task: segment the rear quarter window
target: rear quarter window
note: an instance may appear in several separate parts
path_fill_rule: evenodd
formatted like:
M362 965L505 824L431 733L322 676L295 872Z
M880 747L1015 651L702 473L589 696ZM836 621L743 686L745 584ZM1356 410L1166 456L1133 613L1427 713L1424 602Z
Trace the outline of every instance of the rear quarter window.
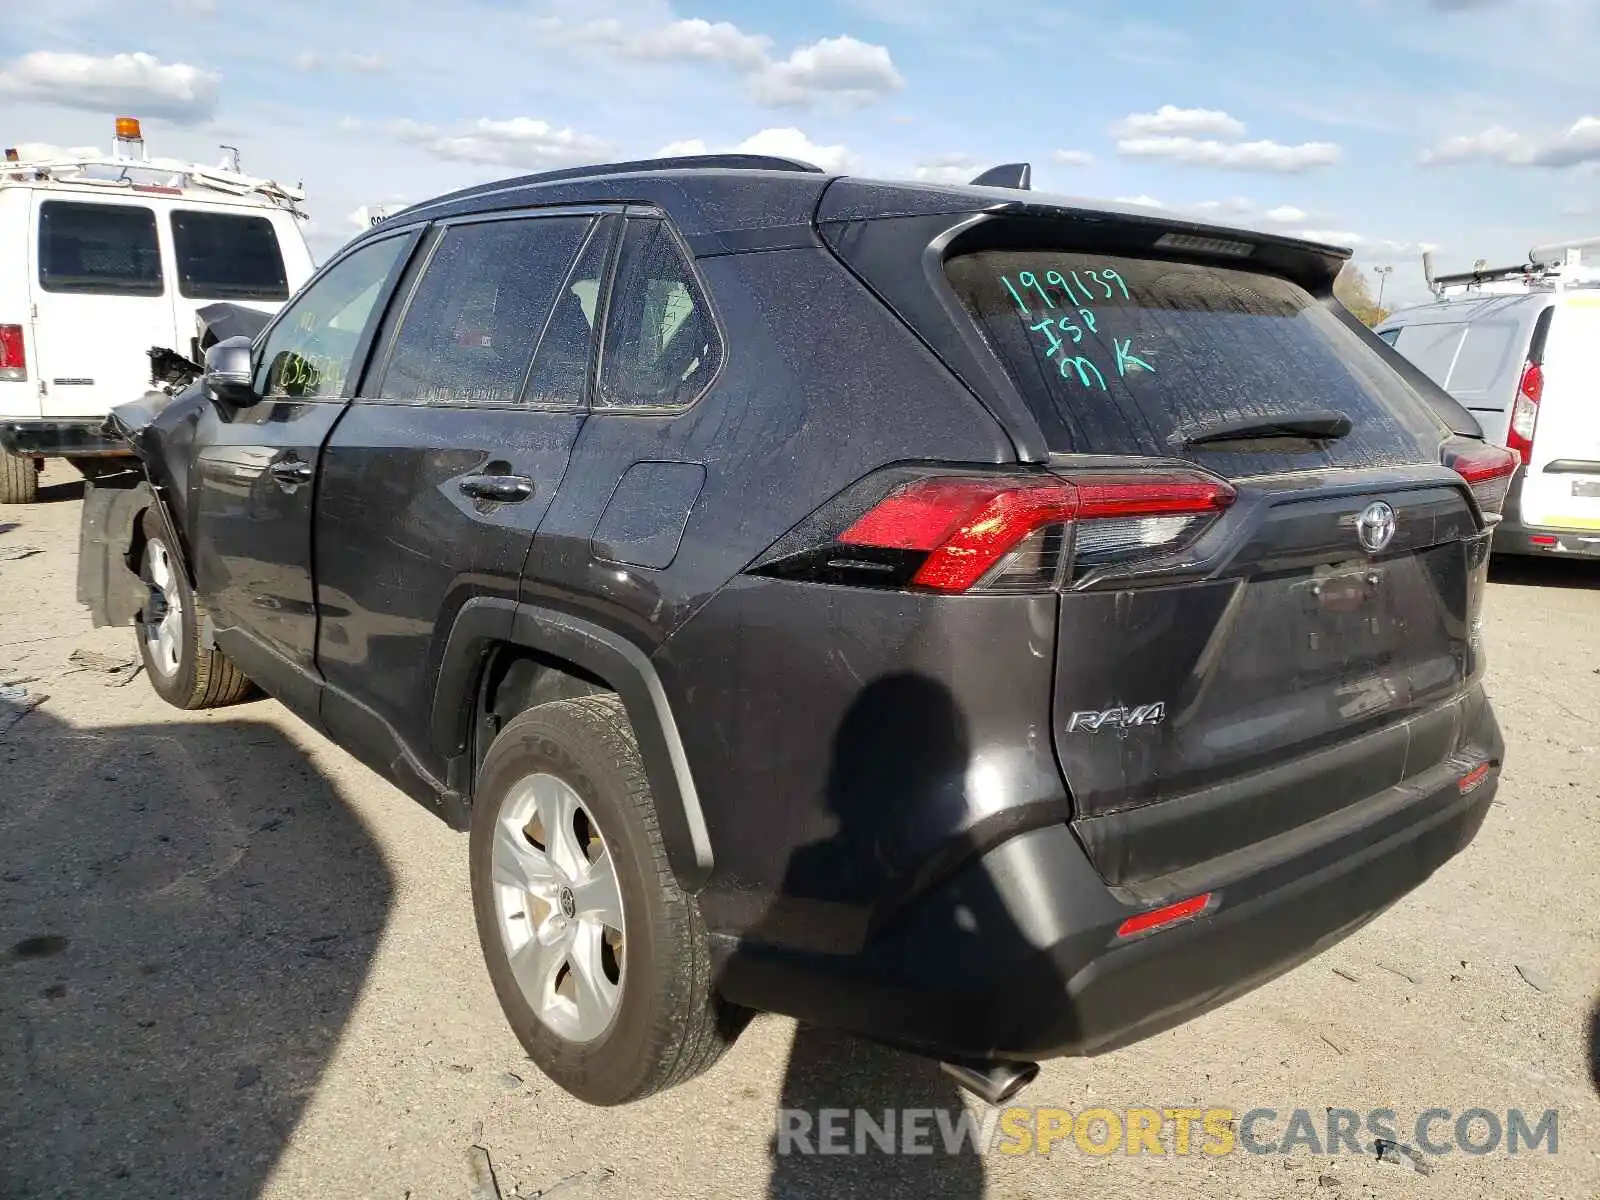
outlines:
M263 216L178 210L170 214L180 294L186 298L224 300L286 300L290 294L281 249L271 221Z
M40 207L39 236L39 283L47 292L129 296L160 296L164 291L155 215L149 208L139 206L46 201Z
M1181 262L1049 250L1036 252L1007 250L958 255L945 265L952 286L1039 419L1052 451L1076 453L1191 457L1226 473L1243 474L1322 465L1383 465L1436 459L1440 427L1422 399L1334 314L1292 282L1244 270ZM1190 454L1185 439L1222 424L1330 409L1347 415L1354 427L1349 436L1332 442L1276 438L1253 443L1218 443Z

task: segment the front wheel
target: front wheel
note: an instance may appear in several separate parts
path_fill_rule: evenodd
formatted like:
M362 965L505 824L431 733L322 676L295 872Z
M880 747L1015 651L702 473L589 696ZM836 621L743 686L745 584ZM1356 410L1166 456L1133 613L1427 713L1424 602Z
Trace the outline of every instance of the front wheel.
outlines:
M252 691L252 683L219 649L203 647L200 642L200 608L188 584L176 552L169 543L164 529L153 513L146 512L143 525L145 537L140 573L148 594L138 617L139 652L156 693L177 708L196 709L219 707L242 700Z
M533 1062L556 1083L589 1104L618 1105L687 1080L711 1065L731 1039L736 1012L721 1003L712 989L707 933L694 900L679 888L667 861L648 784L624 708L614 695L594 695L539 705L508 722L487 753L474 797L470 842L471 885L479 938L501 1007Z

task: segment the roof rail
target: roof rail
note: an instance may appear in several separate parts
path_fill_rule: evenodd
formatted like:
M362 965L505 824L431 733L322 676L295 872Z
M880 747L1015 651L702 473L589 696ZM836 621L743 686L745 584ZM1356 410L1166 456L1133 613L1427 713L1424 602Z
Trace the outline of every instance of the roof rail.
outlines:
M258 195L279 206L298 213L297 205L305 199L304 190L220 167L211 167L169 159L138 159L92 154L79 156L6 161L0 164L0 185L10 180L25 182L54 180L59 182L114 188L160 187L165 188L203 188L237 196Z
M1031 185L1031 164L1025 162L1004 164L985 171L970 181L971 186L986 186L1006 188L1016 190L1029 190Z

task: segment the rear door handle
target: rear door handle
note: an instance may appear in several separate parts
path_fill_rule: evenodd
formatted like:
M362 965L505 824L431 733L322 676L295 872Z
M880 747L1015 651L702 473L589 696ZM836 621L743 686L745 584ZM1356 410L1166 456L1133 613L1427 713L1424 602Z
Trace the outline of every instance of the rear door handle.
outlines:
M463 478L459 484L460 491L471 498L505 503L518 502L531 497L535 490L534 482L526 477L513 475L479 475Z
M278 482L287 486L292 486L309 482L314 474L311 464L295 459L285 459L273 463L270 467L270 472Z

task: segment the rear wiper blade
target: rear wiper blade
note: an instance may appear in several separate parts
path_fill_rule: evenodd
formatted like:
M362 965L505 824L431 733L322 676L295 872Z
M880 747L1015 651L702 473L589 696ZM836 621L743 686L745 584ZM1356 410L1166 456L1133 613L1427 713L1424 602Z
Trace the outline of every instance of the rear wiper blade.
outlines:
M1349 434L1353 428L1351 420L1343 414L1332 410L1314 410L1261 418L1249 418L1212 424L1186 437L1184 445L1190 448L1207 444L1266 438L1298 438L1316 440L1336 440Z

